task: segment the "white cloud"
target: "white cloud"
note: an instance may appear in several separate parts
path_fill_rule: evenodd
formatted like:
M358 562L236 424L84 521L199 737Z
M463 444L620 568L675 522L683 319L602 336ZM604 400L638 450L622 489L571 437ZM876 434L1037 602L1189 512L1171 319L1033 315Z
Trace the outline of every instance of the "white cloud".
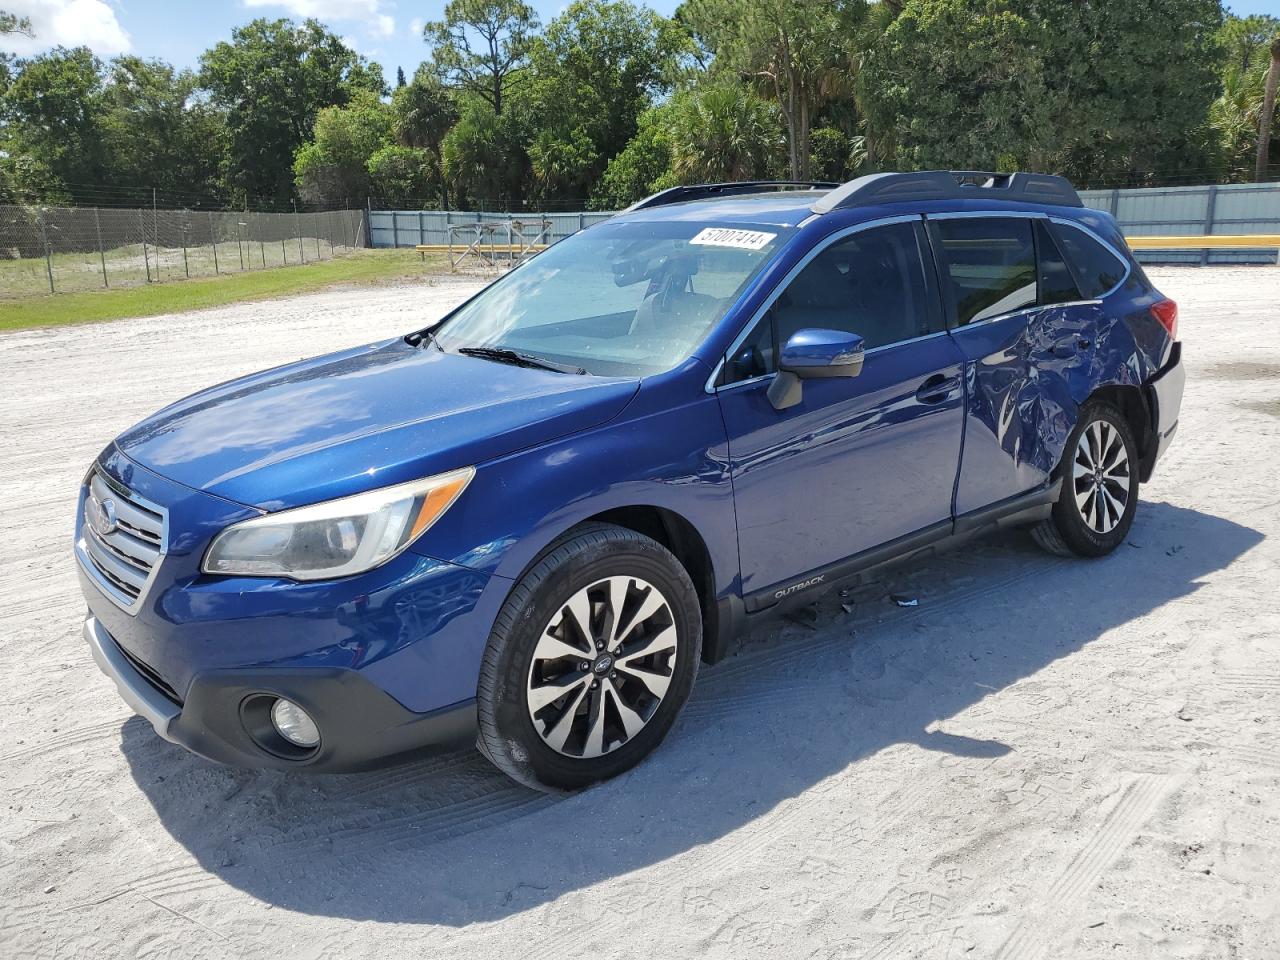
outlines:
M249 8L278 7L297 17L312 17L323 20L368 20L380 15L382 4L381 0L243 0L244 5Z
M408 29L411 37L417 39L421 39L425 23L423 19L419 17L411 19Z
M338 21L344 24L358 23L363 25L362 34L367 38L391 38L396 32L396 19L387 11L385 0L241 0L244 6L250 8L276 8L289 15L299 18L315 18L325 22ZM343 42L353 49L358 49L354 35L342 36ZM364 49L362 53L371 55L376 51Z
M30 18L34 38L17 35L7 36L2 46L18 54L30 54L59 45L68 47L87 46L97 54L107 56L128 52L132 46L130 36L120 23L112 5L104 0L6 0L4 9L17 16Z

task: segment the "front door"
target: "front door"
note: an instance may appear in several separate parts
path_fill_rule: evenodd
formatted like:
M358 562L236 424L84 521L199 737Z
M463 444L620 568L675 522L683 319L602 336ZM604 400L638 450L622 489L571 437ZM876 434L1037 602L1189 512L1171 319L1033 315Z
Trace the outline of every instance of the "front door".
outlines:
M718 394L726 424L737 517L743 587L749 609L762 606L827 565L951 519L952 494L960 456L963 413L961 353L945 330L936 287L926 267L927 239L919 218L838 233L797 269L765 313L729 355ZM801 403L779 412L766 397L779 347L796 331L807 328L837 329L862 335L869 353L858 377L805 380Z

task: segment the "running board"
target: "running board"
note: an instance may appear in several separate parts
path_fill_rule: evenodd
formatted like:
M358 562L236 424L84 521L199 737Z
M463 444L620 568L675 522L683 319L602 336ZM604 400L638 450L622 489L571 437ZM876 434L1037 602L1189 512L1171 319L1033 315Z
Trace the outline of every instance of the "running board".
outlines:
M1020 526L1037 522L1048 517L1059 494L1061 480L1055 480L1043 487L927 527L824 567L817 568L802 576L744 595L745 613L754 614L797 599L811 604L830 588L875 568L950 549L982 533L1001 528Z

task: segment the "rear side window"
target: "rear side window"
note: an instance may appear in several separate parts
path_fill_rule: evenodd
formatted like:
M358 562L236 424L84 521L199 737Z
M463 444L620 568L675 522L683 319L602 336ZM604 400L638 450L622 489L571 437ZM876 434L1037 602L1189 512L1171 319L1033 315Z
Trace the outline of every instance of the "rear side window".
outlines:
M959 218L933 220L945 259L955 303L958 324L965 325L1037 305L1038 276L1032 222L1024 218Z
M1035 227L1039 266L1039 277L1040 289L1039 304L1046 305L1069 303L1082 299L1073 276L1047 227L1046 222L1037 220Z
M1095 299L1111 291L1123 280L1126 270L1126 264L1103 245L1083 230L1058 223L1052 223L1051 230L1074 275L1081 294L1085 299Z

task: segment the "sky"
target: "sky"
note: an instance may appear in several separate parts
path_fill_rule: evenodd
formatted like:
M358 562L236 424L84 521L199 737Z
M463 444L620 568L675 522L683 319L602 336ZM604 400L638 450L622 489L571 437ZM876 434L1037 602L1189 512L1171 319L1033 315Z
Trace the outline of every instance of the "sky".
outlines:
M446 0L200 0L0 0L0 9L31 18L36 40L11 37L8 46L25 55L57 45L87 45L105 59L123 52L161 58L180 67L196 67L199 55L218 41L229 38L232 28L258 17L317 18L361 54L382 64L387 81L394 82L397 66L410 75L428 52L422 38L422 22L440 19ZM528 0L545 23L564 9L570 0ZM678 0L648 0L648 6L667 16L674 10Z
M427 53L421 38L422 22L441 17L445 0L0 0L0 8L31 18L36 39L10 38L9 46L21 54L30 54L60 44L67 46L87 45L105 59L123 52L161 58L180 67L196 67L199 54L218 41L229 37L232 28L257 17L314 17L322 21L360 53L383 65L387 81L394 82L397 66L410 75ZM1280 17L1280 0L1230 0L1229 7L1239 15L1265 13ZM529 0L545 23L563 10L569 0ZM648 5L666 16L674 10L678 0L648 0Z

